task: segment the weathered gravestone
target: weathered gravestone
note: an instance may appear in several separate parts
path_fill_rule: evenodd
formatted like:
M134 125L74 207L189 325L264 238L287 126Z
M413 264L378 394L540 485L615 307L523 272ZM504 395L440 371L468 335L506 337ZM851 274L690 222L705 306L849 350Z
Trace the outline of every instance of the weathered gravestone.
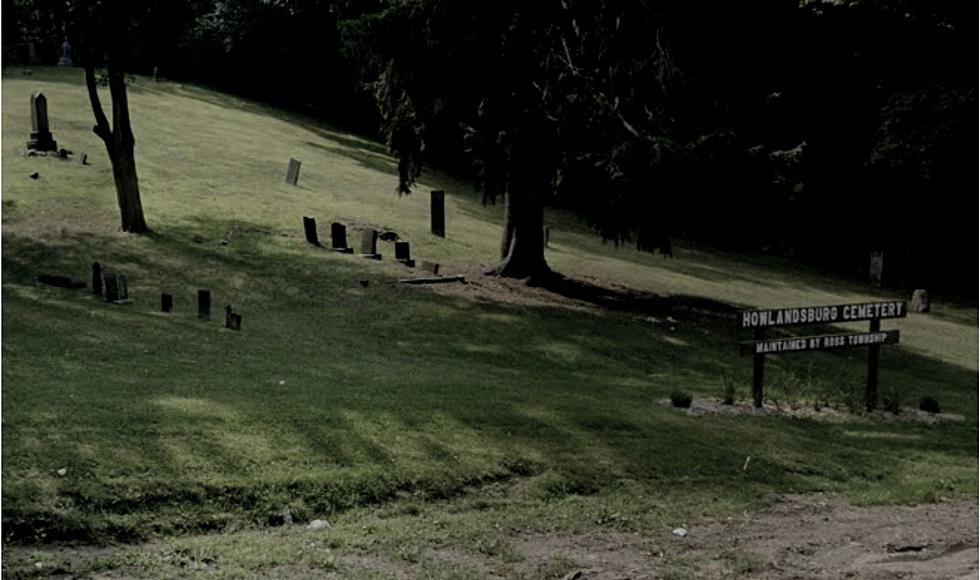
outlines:
M362 231L361 238L360 255L365 258L380 260L382 258L381 254L377 252L377 246L378 234L377 230L369 229Z
M31 115L32 129L27 146L29 150L42 151L57 151L57 145L50 132L49 127L47 104L47 99L44 94L38 91L31 94Z
M167 313L172 312L173 308L173 295L166 293L161 293L161 311Z
M408 241L395 241L395 261L399 262L409 267L414 267L415 261L411 258L410 245Z
M321 246L318 236L315 218L303 216L303 222L306 240L309 243L316 246Z
M225 308L226 314L226 320L225 324L226 328L233 330L240 331L242 318L240 314L234 313L231 306L227 305Z
M286 178L286 182L292 185L296 185L298 181L298 177L300 169L301 161L291 158L290 157L288 165Z
M63 44L61 48L58 64L58 66L73 66L73 62L71 57L72 53L72 49L66 36Z
M911 311L919 313L928 313L930 310L930 305L927 291L923 289L916 289L913 293L910 305Z
M122 274L108 273L107 271L104 275L104 293L105 301L118 305L129 304L132 302L128 297L128 291L125 278Z
M331 250L344 253L353 253L353 249L347 246L346 231L346 225L335 222L331 224Z
M550 235L550 229L548 226L544 226L543 229L543 235L544 247L547 248L549 247Z
M883 252L879 251L874 251L870 253L869 274L869 282L877 286L881 286L882 282L883 264Z
M198 289L198 319L205 320L210 320L211 294L209 289Z
M101 296L103 293L103 266L97 261L92 264L92 288L93 294Z
M440 265L441 264L429 261L422 260L421 267L422 270L435 276L439 275Z
M153 81L158 82L159 78L158 74L159 70L157 66L154 66L152 70L152 77Z
M431 190L430 214L431 220L431 234L445 238L445 192L442 190Z
M82 165L89 165L88 160L88 155L83 153L81 156L80 163Z

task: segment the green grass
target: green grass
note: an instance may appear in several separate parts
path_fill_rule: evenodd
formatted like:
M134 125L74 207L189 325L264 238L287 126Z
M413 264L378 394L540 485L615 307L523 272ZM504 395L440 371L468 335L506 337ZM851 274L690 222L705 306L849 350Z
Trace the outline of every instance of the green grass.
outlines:
M882 349L882 385L899 385L906 402L928 395L967 420L930 425L858 417L843 423L763 417L690 417L659 402L675 390L716 398L724 376L733 376L746 399L751 360L739 358L729 307L839 303L892 296L780 261L746 258L679 244L673 261L604 246L568 215L554 211L549 263L568 276L597 279L664 296L659 313L680 319L674 329L638 320L635 314L474 301L394 284L405 268L316 250L303 242L301 216L315 215L324 233L332 220L391 228L411 241L414 255L453 268L492 261L499 242L499 207L483 207L470 189L437 171L423 176L419 194L398 198L393 161L374 143L265 107L204 90L139 78L130 89L143 201L152 236L121 235L107 155L94 134L80 70L37 69L31 78L9 68L3 79L3 534L11 546L67 540L89 543L159 541L155 557L137 549L92 558L88 565L155 577L191 563L229 575L335 569L343 553L378 552L438 577L480 576L487 572L429 560L427 549L449 545L490 559L507 576L517 569L508 531L521 527L565 531L611 527L660 537L678 522L736 514L760 506L771 493L835 491L861 502L924 502L977 494L977 306L947 305L935 298L936 312L882 325L902 329L902 346ZM863 385L864 350L769 358L774 394L801 381L820 392ZM38 286L38 273L63 273L85 278L94 259L127 276L134 304L122 308L97 302L89 294ZM28 95L37 88L47 93L54 138L75 153L76 161L21 156L29 132ZM428 234L428 189L447 189L447 239ZM299 558L309 536L282 522L284 506L297 523L323 516L335 523ZM195 320L194 291L212 289L215 322ZM242 333L224 330L218 320L226 303L244 315ZM303 161L298 188L282 183L290 155ZM158 313L160 292L175 294L175 314ZM696 298L718 312L709 316L680 307ZM497 495L488 490L514 485L522 491ZM752 558L739 556L736 568L753 568ZM76 163L86 151L92 166Z

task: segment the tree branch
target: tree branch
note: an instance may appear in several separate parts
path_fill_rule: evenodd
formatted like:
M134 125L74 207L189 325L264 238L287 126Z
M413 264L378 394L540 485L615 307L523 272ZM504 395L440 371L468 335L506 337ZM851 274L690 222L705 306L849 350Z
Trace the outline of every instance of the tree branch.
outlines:
M93 112L96 119L96 124L93 128L93 132L106 142L108 143L111 138L112 131L107 118L103 110L97 88L95 76L95 71L90 59L86 59L85 70L85 76L88 93Z

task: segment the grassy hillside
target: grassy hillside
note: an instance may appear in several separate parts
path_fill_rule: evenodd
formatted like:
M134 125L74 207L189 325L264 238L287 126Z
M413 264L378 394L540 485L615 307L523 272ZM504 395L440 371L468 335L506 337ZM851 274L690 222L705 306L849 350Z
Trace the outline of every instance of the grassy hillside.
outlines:
M907 407L927 395L966 420L931 423L862 416L834 420L755 416L688 416L659 402L677 389L716 399L725 376L737 377L740 398L747 399L751 361L738 357L731 308L836 303L893 297L788 264L726 255L680 245L671 261L605 246L568 215L553 212L549 263L568 276L645 295L640 311L621 311L548 300L490 300L467 285L442 294L393 282L407 271L390 261L391 247L382 244L382 263L317 250L303 241L301 216L315 215L326 240L330 221L392 229L410 241L416 258L438 261L451 273L491 262L499 244L500 208L484 208L470 188L436 172L424 176L417 195L397 197L394 163L379 145L287 114L206 90L137 78L130 88L138 167L150 236L120 234L108 157L94 133L80 70L38 69L29 78L10 68L3 76L3 540L15 546L56 540L131 541L210 531L233 532L330 516L334 548L385 550L401 557L452 532L464 550L488 551L506 568L508 525L564 529L587 524L655 535L688 518L725 517L759 505L773 492L838 491L860 502L922 502L977 494L977 307L936 303L935 312L881 325L902 330L902 346L882 348L882 391L898 391ZM843 407L863 385L864 350L769 358L770 394L785 407L823 401ZM124 308L100 303L87 294L37 285L38 273L62 273L84 278L95 259L126 275L134 303ZM29 94L45 91L55 140L75 153L72 161L22 155L30 129ZM269 562L240 547L291 542L288 529L274 539L219 535L203 544L233 560ZM447 239L428 234L428 191L447 189ZM485 496L450 509L437 502L505 484L519 486L519 495ZM393 509L392 522L367 541L362 509ZM194 318L196 288L212 289L215 321ZM226 331L218 320L226 303L244 315L242 333ZM303 161L297 188L282 181L289 156ZM158 313L160 292L175 294L175 314Z

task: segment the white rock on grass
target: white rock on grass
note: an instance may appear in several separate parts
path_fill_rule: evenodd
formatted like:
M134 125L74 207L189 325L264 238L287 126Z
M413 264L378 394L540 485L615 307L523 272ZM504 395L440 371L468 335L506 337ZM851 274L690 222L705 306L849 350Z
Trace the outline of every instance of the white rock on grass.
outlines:
M688 531L684 528L680 527L679 528L675 528L672 532L675 537L682 538L686 537L688 535Z
M308 524L306 528L315 530L322 529L330 526L329 522L325 520L319 519L315 519Z

